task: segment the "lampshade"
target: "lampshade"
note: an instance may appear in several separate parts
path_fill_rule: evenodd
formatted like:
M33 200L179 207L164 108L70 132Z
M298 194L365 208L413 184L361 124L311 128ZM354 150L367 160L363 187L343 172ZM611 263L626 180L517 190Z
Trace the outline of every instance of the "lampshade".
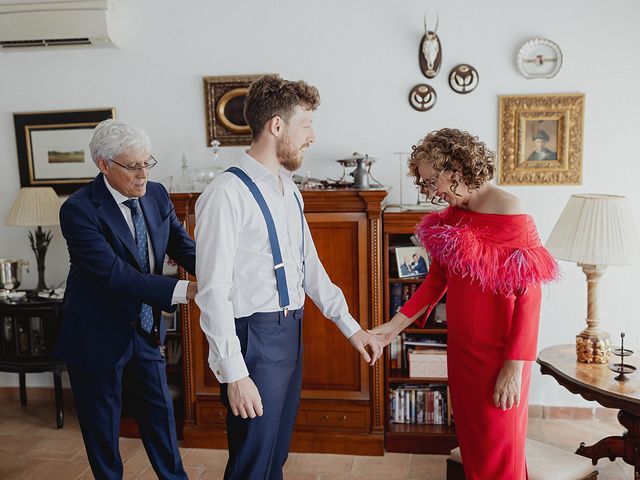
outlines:
M59 225L59 216L60 202L58 197L52 187L26 187L21 188L8 216L5 221L5 225L20 226L30 226Z
M546 243L546 247L556 258L589 265L625 265L640 263L640 238L630 209L624 196L593 194L575 194L570 198Z

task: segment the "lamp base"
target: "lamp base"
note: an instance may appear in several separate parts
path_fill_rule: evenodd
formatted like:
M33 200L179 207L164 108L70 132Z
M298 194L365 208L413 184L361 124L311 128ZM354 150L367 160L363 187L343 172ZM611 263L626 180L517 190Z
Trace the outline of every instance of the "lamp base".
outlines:
M579 363L606 364L609 362L611 354L611 344L609 334L605 332L589 333L582 331L576 338L576 349L577 359Z

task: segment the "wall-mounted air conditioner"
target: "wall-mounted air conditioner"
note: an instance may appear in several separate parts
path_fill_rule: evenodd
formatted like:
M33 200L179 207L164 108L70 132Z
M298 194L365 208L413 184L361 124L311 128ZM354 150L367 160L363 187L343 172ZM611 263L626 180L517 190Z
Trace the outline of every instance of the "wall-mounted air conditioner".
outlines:
M35 0L31 2L13 3L8 4L4 2L0 5L0 47L4 52L12 50L80 47L109 47L117 45L117 23L114 18L114 2L110 0L40 1Z

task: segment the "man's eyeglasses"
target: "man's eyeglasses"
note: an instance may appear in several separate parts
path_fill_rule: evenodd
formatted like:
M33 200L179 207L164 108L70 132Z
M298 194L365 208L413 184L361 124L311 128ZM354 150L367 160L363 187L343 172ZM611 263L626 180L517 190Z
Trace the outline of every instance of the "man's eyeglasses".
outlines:
M118 162L112 159L110 161L129 171L135 171L143 169L149 169L154 167L158 163L156 159L151 155L150 155L148 160L141 164L138 163L130 165L125 165Z

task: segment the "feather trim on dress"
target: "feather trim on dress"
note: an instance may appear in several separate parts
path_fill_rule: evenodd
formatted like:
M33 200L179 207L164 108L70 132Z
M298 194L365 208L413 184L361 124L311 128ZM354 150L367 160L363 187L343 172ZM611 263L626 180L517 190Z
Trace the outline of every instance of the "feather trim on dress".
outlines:
M449 209L442 212L426 215L417 227L416 234L422 244L428 252L452 273L464 277L469 277L479 282L484 289L507 296L525 292L529 285L552 281L560 277L557 263L548 251L541 245L536 233L534 242L530 245L504 246L497 242L491 231L499 226L474 226L462 220L454 224L449 223Z

